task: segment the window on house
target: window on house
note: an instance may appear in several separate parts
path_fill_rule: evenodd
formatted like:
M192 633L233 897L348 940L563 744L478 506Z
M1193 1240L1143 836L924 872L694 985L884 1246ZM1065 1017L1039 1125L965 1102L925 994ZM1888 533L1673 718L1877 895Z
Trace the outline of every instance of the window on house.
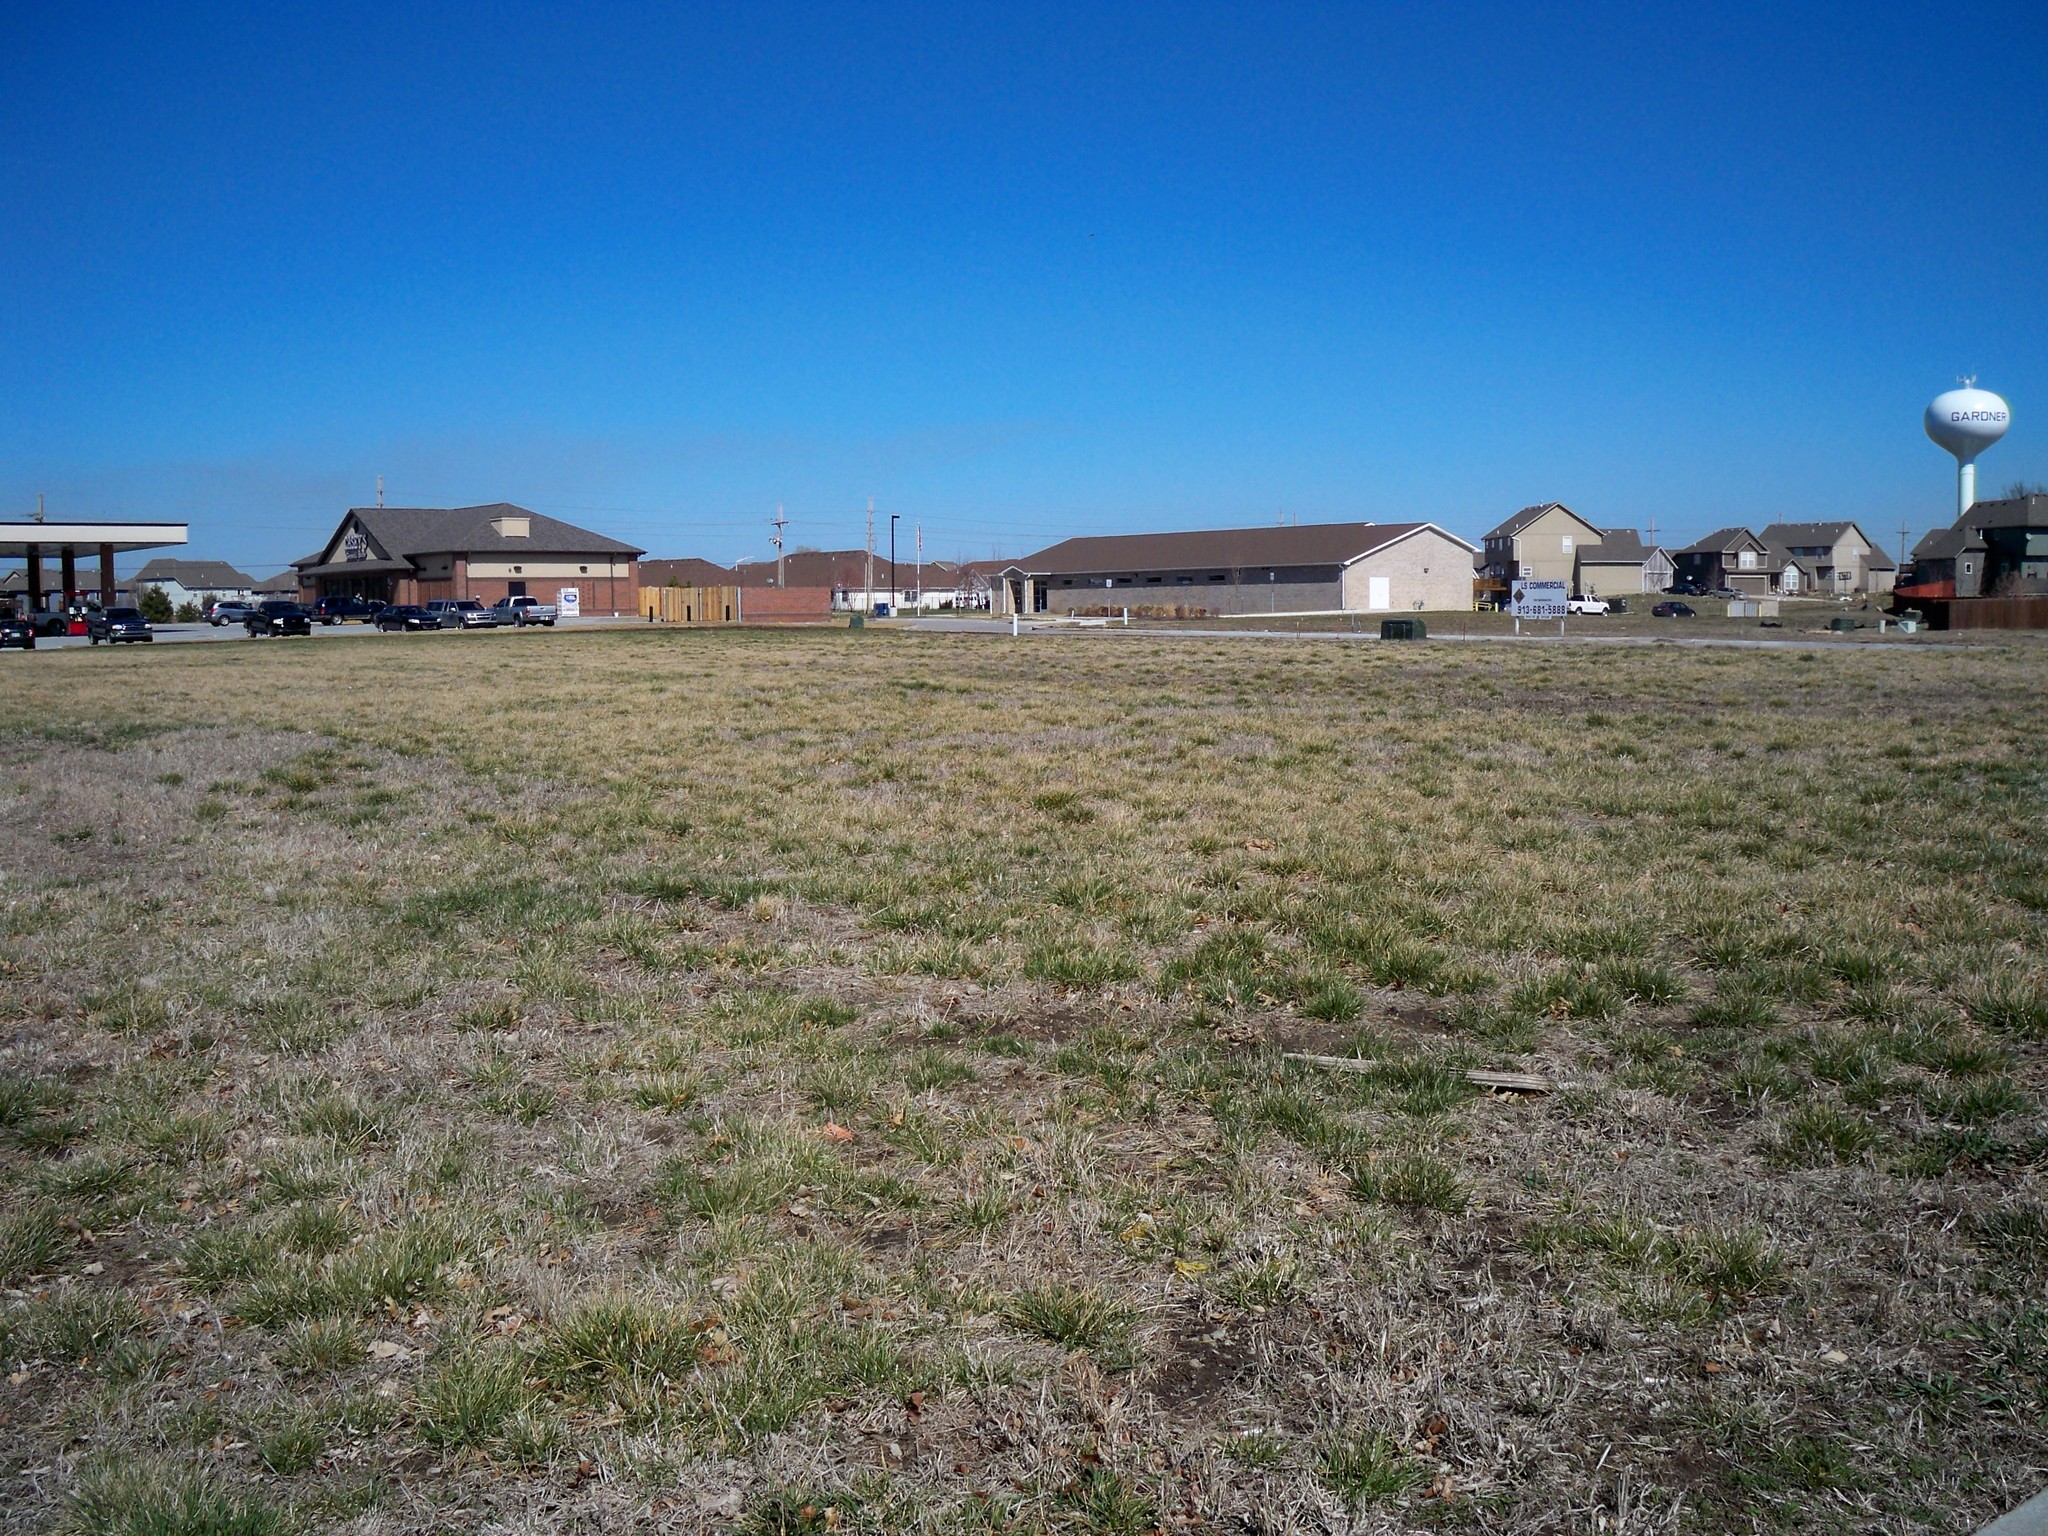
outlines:
M1738 565L1740 569L1747 571L1757 569L1757 553L1752 550L1744 550L1739 553Z
M1974 571L1974 563L1969 561L1965 561L1963 567L1965 574L1972 574Z
M1573 538L1569 535L1564 535L1561 540L1561 549L1564 554L1571 554L1573 550L1574 544Z

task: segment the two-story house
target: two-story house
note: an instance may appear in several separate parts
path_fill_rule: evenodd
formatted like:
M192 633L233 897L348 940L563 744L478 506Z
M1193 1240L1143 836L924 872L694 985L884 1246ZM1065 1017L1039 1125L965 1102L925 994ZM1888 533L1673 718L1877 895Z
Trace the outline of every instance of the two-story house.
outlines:
M1851 520L1807 523L1774 523L1761 530L1759 537L1770 547L1782 572L1779 589L1788 595L1811 588L1814 595L1835 596L1864 595L1890 591L1897 580L1897 564Z
M1481 591L1504 593L1512 580L1563 581L1573 593L1579 592L1579 562L1583 551L1600 546L1604 531L1562 504L1552 502L1524 508L1485 534L1475 569Z
M1676 580L1711 591L1729 590L1745 595L1769 595L1774 589L1779 563L1764 541L1744 527L1730 527L1714 531L1694 543L1672 553Z

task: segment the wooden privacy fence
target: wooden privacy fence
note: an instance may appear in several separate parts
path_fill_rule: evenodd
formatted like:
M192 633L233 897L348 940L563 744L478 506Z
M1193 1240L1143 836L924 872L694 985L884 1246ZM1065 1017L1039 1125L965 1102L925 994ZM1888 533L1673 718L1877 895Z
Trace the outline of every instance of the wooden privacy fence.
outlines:
M737 586L684 586L640 587L638 609L642 618L656 622L693 625L735 623L743 618L742 594Z

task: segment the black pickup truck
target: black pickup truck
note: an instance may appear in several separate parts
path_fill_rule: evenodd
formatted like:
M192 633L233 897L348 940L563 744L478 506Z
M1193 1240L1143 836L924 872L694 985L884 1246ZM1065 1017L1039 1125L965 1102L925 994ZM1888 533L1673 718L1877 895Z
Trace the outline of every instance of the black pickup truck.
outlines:
M270 636L311 635L311 619L306 609L297 603L286 600L267 600L258 605L244 622L249 637Z

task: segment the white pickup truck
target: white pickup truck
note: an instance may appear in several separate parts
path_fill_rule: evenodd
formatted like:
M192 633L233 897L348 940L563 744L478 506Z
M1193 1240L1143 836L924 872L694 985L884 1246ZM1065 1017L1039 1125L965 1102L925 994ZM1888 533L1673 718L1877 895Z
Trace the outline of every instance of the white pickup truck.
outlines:
M555 626L557 615L556 608L530 596L520 595L502 598L492 605L492 613L497 625L521 627L532 625Z
M1607 601L1594 597L1572 597L1566 603L1567 614L1575 616L1603 616L1609 614L1610 606Z

